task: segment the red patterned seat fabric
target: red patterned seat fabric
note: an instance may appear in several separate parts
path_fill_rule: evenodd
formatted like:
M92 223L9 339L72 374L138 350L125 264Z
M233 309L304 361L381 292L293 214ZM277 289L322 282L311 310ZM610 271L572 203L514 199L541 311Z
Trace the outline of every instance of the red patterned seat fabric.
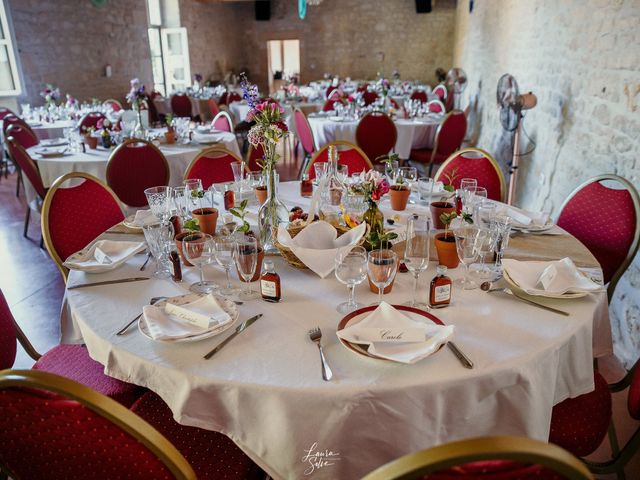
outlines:
M506 460L489 460L469 463L464 465L453 467L445 471L427 475L422 480L563 480L565 477L552 471L548 470L541 466Z
M636 367L635 371L634 371L631 384L629 388L628 399L628 409L630 416L636 420L640 420L640 367Z
M27 149L36 145L39 143L36 135L30 127L18 124L14 124L9 132L7 130L7 136L13 137L17 142L20 145L25 149Z
M216 114L216 116L212 122L212 127L216 130L227 132L232 132L232 126L229 119L226 115L220 115Z
M122 221L124 217L119 205L109 192L101 184L89 179L84 179L81 184L68 188L60 188L56 190L51 202L48 218L48 223L53 247L62 260L85 247L98 236L114 225Z
M39 170L24 148L20 146L14 137L9 137L6 142L7 148L10 156L14 162L16 162L19 167L26 176L36 192L43 200L46 194L46 190L42 181Z
M564 229L580 240L596 258L602 267L605 283L609 282L626 257L632 243L638 219L637 219L631 195L624 189L614 189L606 187L598 182L589 184L576 193L564 207L558 218L557 225Z
M350 149L339 151L339 164L346 165L348 169L349 176L354 173L359 173L363 171L367 171L371 169L366 160L358 150L352 148ZM315 158L313 163L320 162L328 162L328 148L323 148ZM312 163L308 171L310 179L315 179L315 170Z
M448 184L447 175L452 175L455 171L455 177L453 183L455 189L459 189L462 178L475 178L478 182L478 186L486 188L488 198L493 200L502 201L500 176L489 159L485 157L479 158L468 158L458 155L448 163L440 173L435 177L435 181L442 181Z
M77 402L45 392L29 389L7 389L0 392L0 463L6 466L17 478L57 480L80 479L104 480L121 478L136 479L174 479L168 469L144 446L114 424Z
M8 369L12 367L15 361L17 348L16 334L16 330L13 317L2 291L0 289L0 370Z
M575 398L565 400L553 408L549 442L558 445L579 457L584 457L594 452L604 439L612 416L612 401L606 380L597 371L594 376L595 390Z
M192 106L191 101L187 95L183 94L177 94L172 96L170 101L171 107L173 114L177 117L192 117Z
M394 148L397 138L397 132L396 127L392 120L385 114L366 114L360 121L356 130L356 144L364 151L368 158L375 162L379 156L388 154Z
M150 392L141 397L133 406L132 410L152 425L161 433L182 453L194 470L199 480L251 480L265 477L263 471L227 437L220 433L181 425L175 422L171 411L161 398L155 394Z
M315 149L313 134L305 115L302 111L296 110L294 113L294 118L297 134L304 150L306 154L311 154Z
M262 169L258 164L258 162L263 162L264 151L262 145L256 146L251 146L250 151L248 162L248 166L250 171L257 171Z
M230 182L234 180L233 172L230 163L239 161L234 156L227 154L223 154L219 156L213 157L200 156L196 159L191 168L186 178L189 179L201 179L203 188L207 189L214 183Z

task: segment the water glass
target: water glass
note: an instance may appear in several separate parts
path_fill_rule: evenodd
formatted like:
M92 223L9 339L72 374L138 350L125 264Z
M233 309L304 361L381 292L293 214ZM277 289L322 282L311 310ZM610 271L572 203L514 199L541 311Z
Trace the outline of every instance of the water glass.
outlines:
M240 299L247 300L252 299L257 297L257 292L252 291L251 280L256 272L259 250L256 238L251 236L243 235L236 237L234 248L234 257L237 269L243 283L243 291L240 295Z
M315 177L314 184L318 185L321 178L324 177L327 171L327 167L328 163L326 162L315 162L313 165L315 173Z
M466 187L462 191L462 212L468 214L473 215L475 207L478 202L482 201L483 198L487 198L487 193L485 188L475 186L477 187Z
M160 220L168 220L171 215L170 207L171 201L171 187L165 186L158 186L154 187L151 187L144 190L149 206L153 214Z
M430 251L430 217L426 215L413 215L408 219L404 257L404 262L409 271L413 274L414 278L413 293L412 300L408 305L418 308L428 308L427 302L417 302L417 289L420 274L428 268Z
M378 305L382 302L383 291L393 280L397 271L398 259L396 253L388 249L380 249L369 252L368 257L367 269L369 278L374 285L378 288Z
M476 241L479 230L476 226L467 226L454 230L457 253L461 263L463 263L465 270L464 278L460 284L464 290L468 290L476 288L476 285L469 278L469 265L475 262L478 256L478 250L476 245Z
M497 275L502 275L502 259L505 251L508 245L512 226L510 217L505 215L495 217L491 222L490 227L494 243L493 250L496 255L496 260L493 269Z
M433 179L429 177L420 177L418 180L418 184L419 200L421 205L428 205L431 203L431 199L433 195L433 191L435 183Z
M479 202L475 204L473 216L474 224L481 228L489 228L492 221L495 216L497 207L495 203L486 200L481 198Z
M201 179L186 179L183 181L183 185L185 188L185 192L186 196L189 200L189 212L195 209L202 208L202 201L201 201L203 189Z
M218 285L213 282L204 280L203 273L203 266L213 263L215 256L215 244L212 236L208 234L200 232L196 232L191 235L186 236L182 241L182 252L185 258L192 264L198 266L200 275L200 281L195 283L190 286L190 291L197 293L209 293L217 289Z
M176 214L181 218L183 222L190 216L191 208L191 202L189 196L190 195L185 186L181 186L179 187L172 187L172 200L173 206L172 210L175 209Z
M348 251L339 251L335 259L335 268L334 272L337 280L346 285L349 290L349 300L338 305L336 309L339 313L346 314L364 306L355 302L355 286L365 281L367 277L367 253L365 249L359 245Z
M232 287L230 279L230 269L234 262L234 254L235 242L233 237L227 236L216 238L214 244L215 260L225 271L227 283L225 287L220 289L220 294L224 296L231 296L237 293L237 289Z
M238 185L242 185L244 178L245 162L243 161L237 162L239 161L235 161L230 163L234 179L234 182Z
M162 221L149 224L143 226L143 231L150 253L154 257L156 265L156 269L153 276L157 278L166 278L171 276L169 264L169 255L173 248L174 229L172 223L167 221Z

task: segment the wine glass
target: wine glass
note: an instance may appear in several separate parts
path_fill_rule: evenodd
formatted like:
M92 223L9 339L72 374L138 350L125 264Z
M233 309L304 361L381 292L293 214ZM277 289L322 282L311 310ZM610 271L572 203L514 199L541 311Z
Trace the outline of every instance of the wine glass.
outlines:
M494 243L493 232L489 229L480 227L476 239L476 247L480 260L480 264L476 270L476 274L482 281L487 280L492 276L492 272L487 267L485 263L485 256L493 251Z
M355 301L355 286L363 282L367 277L367 253L365 249L359 245L348 251L339 251L335 259L335 275L338 281L348 286L349 292L349 297L348 301L338 305L336 309L339 313L345 314L353 311L363 306Z
M168 262L168 256L171 251L174 235L174 229L172 223L168 221L162 221L149 224L143 226L143 231L150 253L154 257L156 264L156 269L152 276L159 278L168 278L171 274Z
M485 187L467 187L463 190L462 203L462 212L468 214L473 214L475 207L478 202L482 201L482 199L487 198L487 192Z
M315 185L319 185L320 179L325 176L325 175L327 171L327 167L328 163L326 162L314 162L313 165L315 173L315 178L314 183Z
M173 204L175 208L176 214L180 217L183 222L189 217L190 213L190 204L189 193L183 185L179 187L172 187L172 194Z
M417 302L417 289L420 274L428 268L430 249L430 217L426 215L413 215L408 220L406 235L406 240L404 258L404 262L409 271L413 273L414 279L412 302L407 304L416 308L428 308L426 302Z
M203 266L213 263L215 254L215 247L213 237L208 234L200 232L196 232L191 235L184 237L182 241L182 251L185 258L192 264L198 266L200 274L200 281L190 285L190 291L197 293L209 293L218 288L217 284L213 282L204 280L203 273Z
M185 188L185 193L187 197L190 201L190 211L198 208L202 208L201 201L201 193L203 190L202 183L201 179L186 179L182 182Z
M396 183L406 183L409 188L410 194L411 199L411 194L413 190L413 187L418 178L417 169L416 167L399 167L399 176L396 177ZM414 203L414 202L410 200L410 203Z
M243 283L243 290L240 296L241 299L246 300L256 298L256 293L252 289L251 282L256 270L259 250L256 238L248 235L236 236L236 241L234 245L234 257L237 269ZM245 284L248 289L244 288Z
M378 288L378 305L382 302L383 291L393 280L396 272L398 261L397 255L394 251L387 249L380 249L369 252L367 268L369 278L374 285Z
M171 215L170 207L171 199L171 187L165 186L158 186L145 189L144 192L149 206L153 214L160 220L164 221L169 219Z
M232 287L230 277L230 269L234 262L234 248L235 242L233 238L234 237L226 236L216 238L214 244L215 260L225 271L227 283L225 287L220 289L220 294L224 296L231 296L237 292L237 289Z
M462 178L458 189L456 192L456 196L458 211L461 211L465 196L465 192L471 188L477 187L477 179L471 178Z
M465 267L465 273L464 278L460 284L464 290L474 289L476 286L469 278L469 265L476 261L478 254L478 250L476 245L476 241L479 230L476 226L466 226L455 230L454 232L457 252L459 258Z
M502 275L502 258L508 244L512 225L511 224L511 218L505 215L501 215L493 218L490 224L490 229L491 229L494 242L493 249L496 255L495 264L493 268L494 272L498 275Z

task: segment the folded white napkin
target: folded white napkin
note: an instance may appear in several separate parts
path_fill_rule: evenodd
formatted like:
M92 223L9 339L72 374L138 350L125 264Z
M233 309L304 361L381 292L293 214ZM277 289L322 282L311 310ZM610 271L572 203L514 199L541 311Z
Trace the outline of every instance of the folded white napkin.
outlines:
M134 217L133 221L130 223L133 225L140 228L144 227L146 225L154 223L157 221L157 217L153 213L151 210L147 209L148 210L137 210Z
M193 133L193 140L199 143L216 143L222 140L222 132L215 132L201 133L197 131Z
M549 214L542 212L533 212L506 205L497 204L497 213L511 217L513 225L517 227L529 227L527 226L541 227L545 225L549 222Z
M383 301L379 306L360 322L337 332L338 336L344 340L354 343L369 345L368 352L373 355L400 363L413 364L433 353L453 335L454 327L414 321L387 303ZM400 341L391 337L398 337L411 340L415 339L419 331L422 338L418 341Z
M551 262L520 261L512 259L503 259L503 266L510 279L518 285L522 290L531 295L542 295L546 294L561 295L567 293L576 293L602 291L604 287L596 283L579 271L571 259L567 257L560 260Z
M292 239L286 228L281 225L278 229L278 242L287 247L310 269L323 278L330 274L334 269L334 264L337 253L343 250L348 251L360 241L366 230L366 224L363 223L338 237L336 229L329 223L322 221L317 221L308 225L296 236Z
M154 340L170 341L195 336L223 326L232 321L231 317L218 303L212 295L206 295L192 302L180 305L178 309L174 309L152 305L144 305L142 320L145 324L149 333ZM209 322L204 324L197 320L189 320L189 313L193 314L190 318L207 317Z
M145 242L102 240L95 243L88 248L75 253L68 257L64 263L67 268L89 272L96 272L114 269L125 262L137 253L145 249Z

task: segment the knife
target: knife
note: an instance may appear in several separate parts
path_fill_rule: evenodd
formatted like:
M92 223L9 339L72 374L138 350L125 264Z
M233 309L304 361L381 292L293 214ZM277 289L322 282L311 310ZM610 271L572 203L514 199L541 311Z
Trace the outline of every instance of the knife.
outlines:
M472 369L474 365L472 361L460 350L454 342L450 341L447 344L448 348L452 351L465 368Z
M206 354L203 358L208 360L210 358L227 344L231 340L236 336L243 331L257 320L263 316L263 314L258 314L244 322L239 326L236 329L232 334L212 350Z
M122 283L142 281L149 280L149 277L134 277L130 278L111 280L91 283L81 284L71 286L66 289L71 290L86 287L98 286L105 285Z

